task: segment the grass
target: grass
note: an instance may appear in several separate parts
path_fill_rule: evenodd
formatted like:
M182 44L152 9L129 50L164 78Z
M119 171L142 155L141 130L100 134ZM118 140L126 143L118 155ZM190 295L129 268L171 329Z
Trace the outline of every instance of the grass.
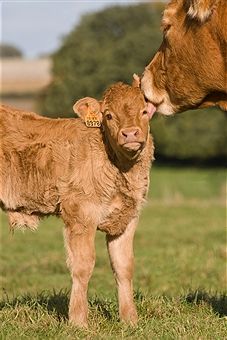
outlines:
M89 295L90 316L89 317L89 330L80 330L67 324L67 310L71 280L66 266L62 232L63 222L54 218L45 219L37 232L15 232L14 237L8 232L6 216L1 214L1 275L2 295L0 301L1 339L120 339L227 339L227 309L226 276L225 193L226 175L224 169L203 169L154 167L152 171L149 198L141 217L135 240L136 269L134 282L135 298L139 314L139 324L134 328L119 323L114 279L111 272L105 247L105 237L101 232L97 232L96 243L97 257L95 270L90 282Z

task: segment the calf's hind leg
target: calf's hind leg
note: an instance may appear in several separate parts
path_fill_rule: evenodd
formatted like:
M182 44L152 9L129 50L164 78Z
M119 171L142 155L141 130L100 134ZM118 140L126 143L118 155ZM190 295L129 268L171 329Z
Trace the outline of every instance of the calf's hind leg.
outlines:
M81 233L78 233L78 229L74 228L66 227L65 230L65 243L68 255L67 263L70 269L72 278L72 287L69 306L69 321L74 324L80 327L87 327L88 308L87 297L87 292L89 280L92 274L95 262L95 247L94 243L95 235L95 230L91 228L90 230L85 230Z
M125 322L132 324L136 324L138 318L136 309L135 305L133 301L133 276L134 266L133 243L134 235L137 223L137 219L133 219L129 224L126 229L124 233L119 236L112 236L108 235L106 236L109 255L111 264L115 277L117 285L118 293L119 309L120 319Z

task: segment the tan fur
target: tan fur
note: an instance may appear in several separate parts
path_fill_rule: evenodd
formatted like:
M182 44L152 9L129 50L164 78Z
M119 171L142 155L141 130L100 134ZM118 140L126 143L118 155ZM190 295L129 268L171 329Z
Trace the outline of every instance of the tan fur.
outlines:
M203 23L204 22L211 16L212 12L216 7L216 6L220 0L188 0L188 2L189 8L187 13L190 17L195 18Z
M146 68L141 81L141 87L146 97L156 105L158 111L164 114L170 114L183 111L187 109L216 105L225 111L227 106L227 60L226 56L227 46L227 30L226 26L227 10L227 0L171 0L164 13L162 23L164 38L162 44L154 57ZM206 98L215 98L214 102Z
M0 106L0 205L8 214L11 228L22 227L34 229L42 216L54 215L61 216L65 223L65 241L68 258L67 262L71 270L73 283L69 311L69 320L80 326L87 326L87 287L95 262L94 238L97 228L107 233L107 241L109 249L114 245L114 251L110 250L110 258L114 272L116 272L119 292L120 315L122 320L132 323L136 323L136 310L133 302L132 283L133 263L132 244L136 223L141 206L146 197L148 186L150 164L153 158L153 146L149 131L149 118L146 113L146 104L139 88L118 83L107 90L101 103L92 98L83 98L74 105L74 110L82 117L77 119L51 119L42 117L34 113L25 112L6 106ZM102 118L102 128L87 128L83 120L87 109L91 113L94 109ZM124 297L123 290L128 297ZM122 275L122 280L118 281Z

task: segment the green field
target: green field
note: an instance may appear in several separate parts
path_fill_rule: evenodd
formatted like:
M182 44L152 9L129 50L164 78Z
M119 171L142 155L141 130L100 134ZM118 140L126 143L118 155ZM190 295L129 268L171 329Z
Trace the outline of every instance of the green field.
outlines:
M63 222L54 218L44 219L37 232L24 232L16 231L13 236L9 233L6 216L2 213L1 217L1 281L0 320L1 324L0 339L75 339L79 338L98 339L213 339L227 339L226 254L227 256L225 225L225 194L226 174L224 169L167 168L155 166L152 171L149 198L143 210L135 239L135 249L136 263L134 284L136 301L139 314L139 322L137 327L133 328L120 323L118 319L115 284L109 265L105 243L105 236L98 231L96 241L97 257L95 270L90 282L89 295L90 313L88 330L80 330L67 324L67 308L70 286L70 276L66 267L62 230Z

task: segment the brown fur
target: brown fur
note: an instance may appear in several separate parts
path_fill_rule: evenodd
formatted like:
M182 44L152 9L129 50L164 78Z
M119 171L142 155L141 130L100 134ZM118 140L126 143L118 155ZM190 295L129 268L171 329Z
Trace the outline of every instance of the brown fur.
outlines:
M62 217L65 223L65 242L68 255L67 262L71 271L73 282L69 311L70 321L80 326L87 326L87 287L95 262L94 238L96 229L99 229L107 233L107 242L111 263L118 285L120 316L122 320L133 323L138 319L133 300L132 282L133 266L133 256L132 243L139 212L147 193L149 177L149 170L153 155L153 146L149 131L149 120L143 95L138 88L119 83L107 89L102 102L89 98L83 98L74 105L74 110L82 117L77 119L51 119L5 106L1 106L0 115L0 205L8 214L11 228L20 227L35 229L41 217L53 214ZM102 120L102 129L85 127L84 120L88 110L100 116Z
M163 16L162 25L164 33L164 38L160 48L150 63L146 68L143 76L141 80L141 87L144 92L146 97L157 106L157 110L164 114L170 114L183 111L187 109L218 105L221 109L226 110L227 106L227 35L226 23L227 11L227 4L226 0L172 0L167 7Z

